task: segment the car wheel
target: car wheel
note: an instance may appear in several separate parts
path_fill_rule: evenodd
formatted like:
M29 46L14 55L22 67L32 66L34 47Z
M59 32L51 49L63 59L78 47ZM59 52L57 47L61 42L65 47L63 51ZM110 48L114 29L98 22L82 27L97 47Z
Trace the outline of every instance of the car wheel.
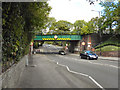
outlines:
M82 55L81 57L80 55L80 59L83 59Z
M87 57L87 60L90 60L90 57Z
M65 53L63 52L60 53L63 55L65 55Z

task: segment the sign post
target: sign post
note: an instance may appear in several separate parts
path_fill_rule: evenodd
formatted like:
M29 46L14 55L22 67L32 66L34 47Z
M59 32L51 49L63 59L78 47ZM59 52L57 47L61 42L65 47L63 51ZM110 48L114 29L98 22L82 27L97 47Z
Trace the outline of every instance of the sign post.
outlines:
M33 42L31 42L30 45L30 53L32 56L33 46Z

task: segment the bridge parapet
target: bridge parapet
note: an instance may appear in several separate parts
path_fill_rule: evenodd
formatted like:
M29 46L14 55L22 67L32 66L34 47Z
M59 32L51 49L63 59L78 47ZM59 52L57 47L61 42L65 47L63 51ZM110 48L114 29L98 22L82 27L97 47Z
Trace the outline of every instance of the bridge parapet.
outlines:
M77 40L81 40L82 38L82 36L80 35L36 35L34 39L34 41L56 41L54 40L59 41L68 41Z

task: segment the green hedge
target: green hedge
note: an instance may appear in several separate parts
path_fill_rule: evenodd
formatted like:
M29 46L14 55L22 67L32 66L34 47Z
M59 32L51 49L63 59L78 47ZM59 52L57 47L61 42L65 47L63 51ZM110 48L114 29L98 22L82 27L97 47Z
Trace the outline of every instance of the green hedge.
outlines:
M120 47L108 45L109 46L105 46L101 48L101 50L102 52L107 51L120 51ZM96 51L100 51L100 48L99 48L97 49L96 50Z
M36 3L28 2L30 3L24 2L3 2L2 5L2 29L3 27L2 35L3 39L2 48L2 72L6 71L9 67L16 63L25 55L29 53L29 46L31 41L34 36L34 33L32 33L36 30L33 28L42 27L43 27L47 19L47 15L49 14L50 8L46 2L34 2Z
M104 42L103 42L95 47L95 49L97 49L101 47L101 48L105 46L109 46L110 45L120 47L120 35L116 35L112 37L111 37L107 40Z

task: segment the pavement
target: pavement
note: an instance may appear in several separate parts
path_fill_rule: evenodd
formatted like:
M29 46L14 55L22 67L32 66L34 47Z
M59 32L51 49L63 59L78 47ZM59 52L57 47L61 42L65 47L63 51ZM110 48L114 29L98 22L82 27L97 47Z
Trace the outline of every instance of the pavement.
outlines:
M116 57L105 57L99 56L99 59L106 60L116 60L116 61L120 60L120 58Z

